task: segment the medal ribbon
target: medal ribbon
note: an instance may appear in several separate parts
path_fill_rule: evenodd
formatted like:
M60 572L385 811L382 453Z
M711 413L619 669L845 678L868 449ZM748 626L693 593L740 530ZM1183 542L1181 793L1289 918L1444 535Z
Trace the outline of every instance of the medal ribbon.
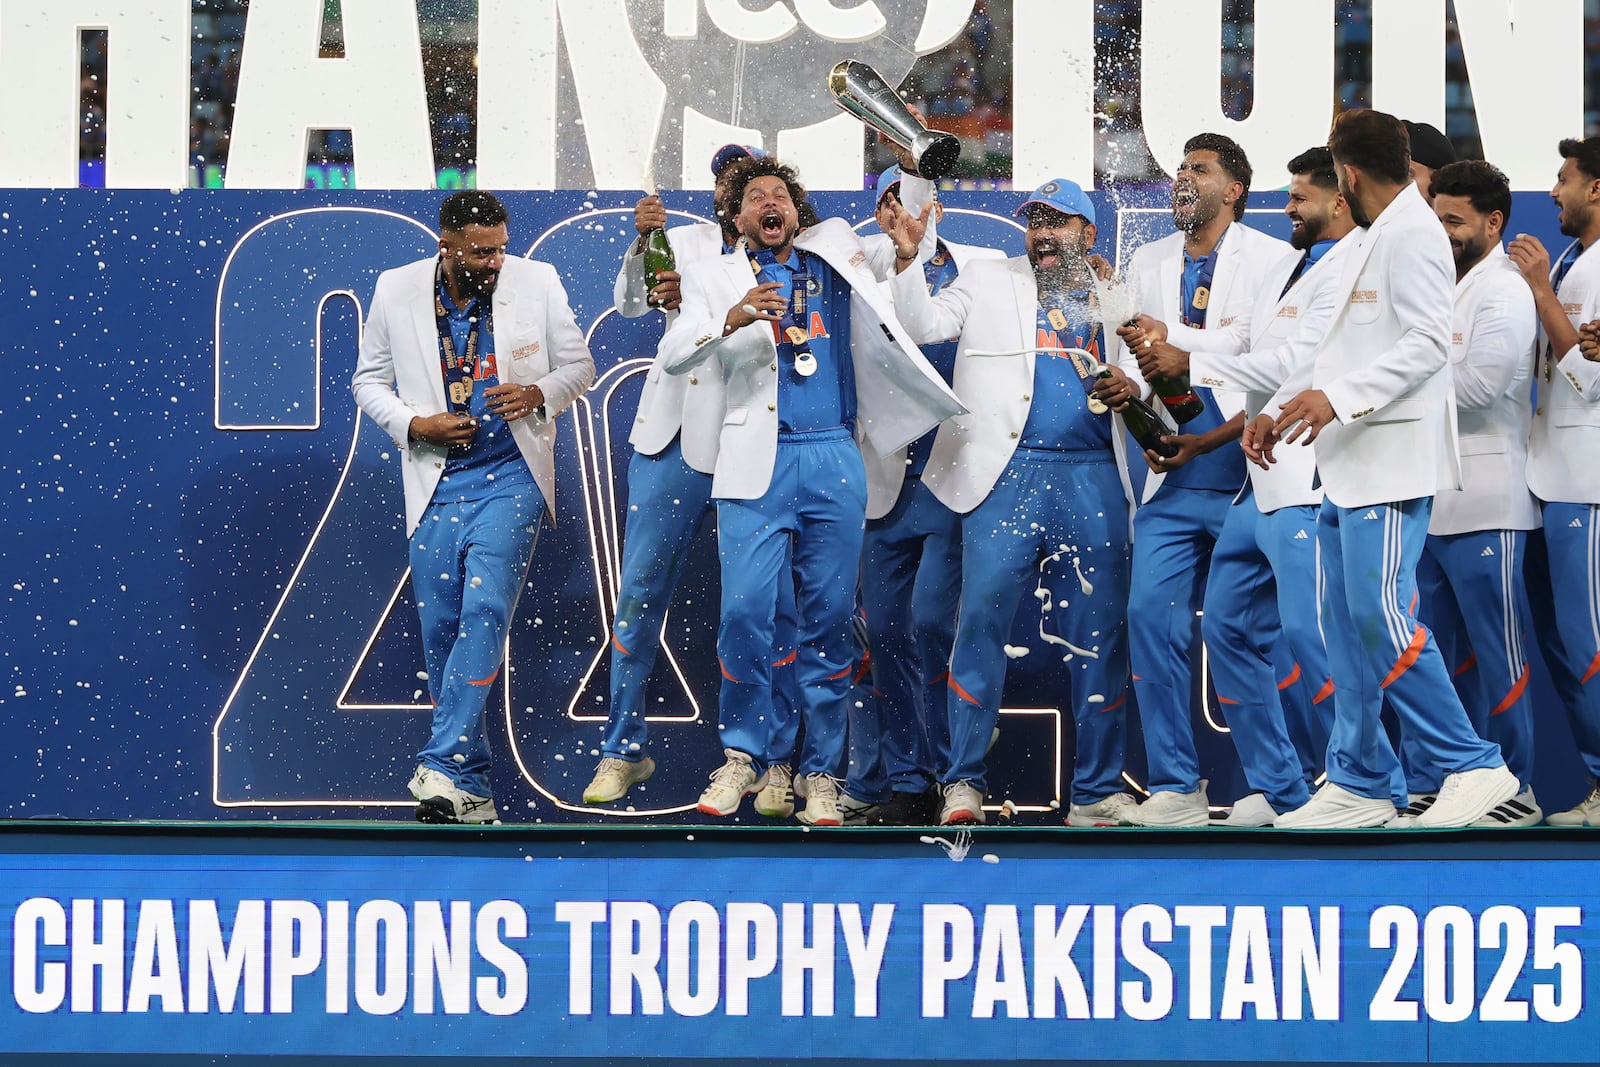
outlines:
M1209 305L1210 291L1218 258L1218 250L1214 248L1209 254L1199 261L1199 270L1192 296L1186 301L1182 276L1180 276L1180 292L1181 320L1184 325L1199 329L1205 328L1207 311Z
M791 293L784 313L777 326L782 339L779 343L789 343L792 347L792 354L797 357L810 354L807 303L807 286L810 280L806 262L806 253L802 250L797 250L800 261L800 269L791 273ZM759 262L756 256L750 255L749 260L753 271L761 282L778 282L779 265L774 262L764 265Z
M469 415L476 369L479 339L485 326L485 320L492 317L492 307L488 301L479 300L480 313L471 319L465 352L459 355L455 348L449 317L441 296L443 283L442 261L436 266L435 295L436 324L440 340L442 371L447 398L453 412L458 415Z

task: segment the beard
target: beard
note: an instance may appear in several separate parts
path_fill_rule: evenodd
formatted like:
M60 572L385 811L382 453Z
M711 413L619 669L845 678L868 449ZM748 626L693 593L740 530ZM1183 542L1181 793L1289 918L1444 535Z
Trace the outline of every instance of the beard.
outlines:
M1300 251L1308 250L1323 238L1326 228L1321 222L1303 218L1300 226L1292 231L1290 238L1290 243L1293 248Z
M1474 237L1463 241L1458 245L1456 241L1451 242L1455 263L1459 274L1465 272L1482 260L1489 248L1489 241L1483 237Z
M752 246L772 250L784 248L793 242L800 229L798 219L788 220L779 212L771 211L762 214L744 235Z
M1584 206L1576 208L1560 208L1559 232L1568 237L1578 238L1582 236L1589 221L1589 208Z
M1086 267L1083 250L1074 245L1062 245L1051 239L1045 239L1037 242L1028 249L1028 259L1034 271L1039 292L1064 292L1083 287ZM1052 260L1046 265L1041 264L1046 258Z
M499 272L492 270L472 271L463 267L457 270L457 280L466 299L485 298L491 297L497 284Z

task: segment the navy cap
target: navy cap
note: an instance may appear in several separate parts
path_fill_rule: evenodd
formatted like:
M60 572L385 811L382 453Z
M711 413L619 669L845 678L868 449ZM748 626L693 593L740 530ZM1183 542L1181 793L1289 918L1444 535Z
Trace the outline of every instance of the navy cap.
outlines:
M895 189L900 183L903 176L903 171L899 165L895 163L879 174L876 185L876 192L877 202L881 203L884 197L891 189Z
M1022 216L1030 205L1040 204L1050 207L1065 214L1081 216L1090 224L1097 224L1094 205L1078 184L1066 179L1053 179L1041 185L1016 209L1015 216Z
M1411 159L1429 169L1436 170L1458 159L1454 146L1442 132L1431 124L1402 120L1409 136Z
M721 173L728 165L736 160L744 158L761 158L768 154L760 148L752 146L730 143L719 149L714 155L711 162L711 171L714 177L720 177Z

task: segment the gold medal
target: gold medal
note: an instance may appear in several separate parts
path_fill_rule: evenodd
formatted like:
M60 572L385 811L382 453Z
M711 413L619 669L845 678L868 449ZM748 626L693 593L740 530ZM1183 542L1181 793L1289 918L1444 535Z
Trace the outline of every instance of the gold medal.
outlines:
M814 374L818 368L818 363L815 357L808 351L797 354L795 358L795 369L802 377L808 377Z
M787 337L791 344L798 345L805 344L808 340L808 335L805 329L797 325L790 325L785 331Z
M1109 409L1107 405L1097 397L1090 393L1087 399L1087 406L1089 411L1093 414L1098 415L1105 414Z
M1067 329L1068 325L1068 321L1063 311L1058 308L1052 308L1047 313L1046 317L1048 322L1052 328L1059 331Z
M1197 310L1205 310L1208 304L1210 292L1208 287L1202 286L1196 289L1192 302L1193 308Z
M470 380L463 378L451 382L449 388L450 399L452 404L465 405L469 403L472 395L472 384Z

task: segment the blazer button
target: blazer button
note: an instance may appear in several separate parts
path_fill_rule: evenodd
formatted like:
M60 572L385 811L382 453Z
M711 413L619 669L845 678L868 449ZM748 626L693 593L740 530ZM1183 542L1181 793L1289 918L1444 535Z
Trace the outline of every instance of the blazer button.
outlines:
M698 384L698 380L697 376L691 375L688 382L692 385L694 384Z
M436 459L435 464L436 469L442 469L443 465L444 465L442 461L437 461Z
M776 403L769 403L767 406L769 411L776 411Z
M774 371L778 370L778 364L775 362L770 365L769 370Z
M1031 394L1024 394L1021 399L1025 402L1031 401Z
M1536 415L1541 416L1544 414L1542 406L1536 409Z
M1019 439L1019 432L1011 432L1009 435L1010 439L1014 440Z

